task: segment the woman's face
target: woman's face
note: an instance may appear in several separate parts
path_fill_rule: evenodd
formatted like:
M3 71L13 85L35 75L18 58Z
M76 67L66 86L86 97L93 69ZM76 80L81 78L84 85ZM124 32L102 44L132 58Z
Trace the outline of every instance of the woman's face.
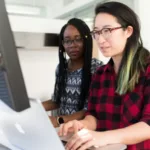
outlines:
M94 28L93 32L95 36L96 41L100 50L105 57L114 57L118 55L122 55L127 41L128 37L130 37L132 33L131 32L131 28L130 26L125 29L122 28L121 24L118 23L116 17L113 16L107 13L100 13L96 16L95 21Z
M63 45L66 52L70 58L70 59L75 60L79 59L83 57L84 50L83 49L83 40L79 32L74 26L70 25L68 25L65 30L64 33Z

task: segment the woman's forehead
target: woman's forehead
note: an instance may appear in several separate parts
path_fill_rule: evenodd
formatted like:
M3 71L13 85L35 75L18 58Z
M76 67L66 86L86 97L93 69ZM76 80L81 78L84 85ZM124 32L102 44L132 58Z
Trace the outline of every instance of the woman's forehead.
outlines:
M80 34L77 28L72 25L68 25L65 30L64 33L65 36L72 34L75 35L80 35Z
M94 28L101 28L99 29L106 27L110 27L115 25L119 25L118 21L117 23L117 18L114 16L110 14L106 13L100 13L96 16L94 24Z

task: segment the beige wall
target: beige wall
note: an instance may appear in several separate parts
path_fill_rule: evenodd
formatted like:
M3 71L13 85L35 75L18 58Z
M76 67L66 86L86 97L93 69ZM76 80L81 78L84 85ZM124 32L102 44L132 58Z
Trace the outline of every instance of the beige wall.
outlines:
M51 47L47 49L45 48L44 48L40 50L33 50L23 49L18 51L19 57L20 62L24 78L28 95L30 97L34 98L38 98L43 101L44 100L50 99L53 92L55 80L55 70L58 63L58 49L55 47Z

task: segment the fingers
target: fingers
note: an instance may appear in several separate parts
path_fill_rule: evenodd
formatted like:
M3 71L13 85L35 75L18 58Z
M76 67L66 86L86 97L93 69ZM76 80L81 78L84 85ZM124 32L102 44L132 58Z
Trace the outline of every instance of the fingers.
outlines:
M66 125L69 129L69 127L68 123L64 123L66 124L61 124L59 129L58 134L60 136L66 136L64 135L68 133L67 132L66 129L64 129ZM65 130L65 131L64 132L64 130Z
M67 132L77 132L78 130L78 126L76 121L70 121L67 123L65 123L61 125L59 131L58 132L59 136L65 136L69 133Z
M76 133L79 131L79 123L76 121L74 121L73 126L73 132Z
M86 150L91 147L93 146L93 140L90 140L86 142L87 143L82 144L80 148L77 150Z
M68 142L66 145L66 149L69 150L75 150L79 148L80 146L85 145L85 147L86 147L90 144L84 145L91 140L93 139L91 135L91 133L90 135L87 129L84 129L78 132L78 133L73 136L72 137Z
M81 137L83 138L77 138L73 140L71 140L71 142L67 145L66 146L67 150L74 150L78 149L83 145L84 145L92 139L90 138L86 135L85 135L83 136ZM91 144L92 144L92 143L91 142ZM87 144L87 146L88 146L88 145ZM85 147L86 147L86 146L85 145ZM91 146L90 145L90 147L91 147Z

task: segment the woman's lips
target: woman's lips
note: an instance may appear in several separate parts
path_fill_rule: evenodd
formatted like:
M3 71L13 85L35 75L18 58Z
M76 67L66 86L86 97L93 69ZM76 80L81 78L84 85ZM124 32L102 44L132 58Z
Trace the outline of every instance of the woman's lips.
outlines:
M76 55L80 52L78 51L71 51L70 54L72 55Z
M101 51L105 51L111 47L100 47Z

